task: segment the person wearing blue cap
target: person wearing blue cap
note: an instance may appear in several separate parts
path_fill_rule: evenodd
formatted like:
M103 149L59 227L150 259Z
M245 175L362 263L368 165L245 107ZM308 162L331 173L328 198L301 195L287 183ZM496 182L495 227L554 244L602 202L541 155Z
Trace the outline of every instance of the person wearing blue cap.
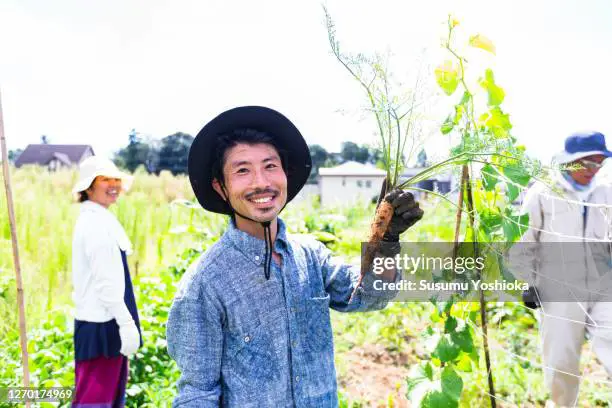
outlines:
M182 371L173 407L271 407L337 407L338 403L330 309L345 312L377 310L384 308L396 292L375 290L374 281L397 281L402 277L393 267L377 275L368 270L359 286L360 268L341 262L321 242L293 237L278 215L303 187L311 171L311 159L307 144L293 123L277 111L264 107L248 106L231 109L211 120L197 135L190 149L188 164L190 181L197 199L204 208L230 217L226 232L183 276L169 314L167 329L168 352ZM383 240L390 243L389 251L399 250L399 235L421 218L423 213L411 193L396 189L383 196L395 209Z
M523 202L523 210L529 214L529 226L520 243L511 249L516 254L521 251L523 268L513 268L520 277L534 284L531 288L531 307L541 307L540 320L540 331L545 381L552 395L547 406L576 406L581 376L579 367L581 350L586 336L591 337L593 350L609 374L612 374L612 300L610 288L610 253L612 186L600 171L606 159L612 156L606 145L604 135L597 131L572 134L565 142L565 149L553 158L559 166L554 175L552 184L537 182L529 188Z

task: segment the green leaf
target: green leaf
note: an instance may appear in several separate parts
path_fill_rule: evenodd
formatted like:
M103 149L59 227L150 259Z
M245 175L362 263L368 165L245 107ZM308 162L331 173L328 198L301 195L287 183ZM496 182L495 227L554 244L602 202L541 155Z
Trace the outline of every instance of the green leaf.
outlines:
M445 135L451 132L453 129L455 125L454 120L449 116L442 125L441 128L441 133Z
M478 48L494 54L496 53L496 48L492 41L488 38L480 34L478 34L470 37L469 42L470 46Z
M510 184L507 183L507 192L508 190L507 196L509 201L512 202L519 196L520 192L519 188L517 186Z
M455 401L459 401L461 394L463 386L463 382L461 378L451 366L446 366L442 371L441 378L441 382L442 392L453 400Z
M464 351L468 353L472 351L474 347L472 336L468 326L464 326L462 330L451 333L451 338L454 344Z
M482 177L483 181L483 185L486 191L493 191L498 181L497 172L490 163L484 166L481 170Z
M531 179L531 175L526 171L524 167L520 166L520 164L512 164L510 165L505 165L502 169L503 174L510 180L514 183L518 184L521 186L526 187Z
M460 104L455 106L455 115L453 120L455 125L458 125L462 118L466 110L465 106Z
M433 380L433 368L430 362L428 362L423 366L422 367L421 366L423 375L430 380Z
M490 68L485 71L485 78L481 78L478 83L487 91L488 95L488 106L499 106L503 101L505 97L505 91L500 87L496 85L493 72Z
M503 223L503 218L500 213L495 210L489 208L485 208L479 215L479 220L480 218L481 225L487 234L491 234L501 227Z
M455 367L460 371L467 372L471 372L473 371L472 366L473 364L469 354L462 352L460 356L458 361L455 363Z
M522 235L528 228L529 218L529 214L516 215L512 215L511 211L508 208L506 211L506 218L503 223L503 229L506 241L509 242L514 242L519 239Z
M447 95L452 95L455 91L459 83L459 70L457 66L450 60L446 60L439 66L435 70L435 74L436 80L438 84Z
M449 362L454 360L459 354L460 348L455 344L451 343L448 339L447 335L443 335L440 339L433 353L434 356L440 359L441 362Z
M480 124L485 126L487 131L495 137L498 138L505 138L509 137L509 132L512 127L509 117L509 115L504 113L499 106L495 106L485 113L480 116L479 119Z
M502 170L503 174L512 182L506 182L508 193L508 198L510 202L514 201L520 193L520 187L526 187L531 179L531 175L522 167L519 165L506 165Z
M317 240L324 244L336 241L337 237L334 235L328 232L322 231L314 231L313 234Z
M454 400L444 393L438 390L434 390L428 392L425 396L421 402L420 407L423 408L454 408L458 407L458 402Z
M457 321L454 317L450 316L446 319L445 326L445 332L447 333L451 333L454 331L457 326Z

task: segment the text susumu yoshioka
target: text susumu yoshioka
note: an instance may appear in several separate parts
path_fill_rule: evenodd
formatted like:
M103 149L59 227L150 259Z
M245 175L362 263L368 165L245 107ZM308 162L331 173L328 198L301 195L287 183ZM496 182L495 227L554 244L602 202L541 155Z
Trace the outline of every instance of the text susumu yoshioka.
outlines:
M375 280L373 286L375 290L386 291L454 291L458 292L463 291L477 290L490 291L525 291L529 289L529 283L516 280L511 281L501 280L496 280L492 282L486 282L474 279L462 282L433 282L429 280L423 279L418 281L402 280L395 282L385 282L381 280Z

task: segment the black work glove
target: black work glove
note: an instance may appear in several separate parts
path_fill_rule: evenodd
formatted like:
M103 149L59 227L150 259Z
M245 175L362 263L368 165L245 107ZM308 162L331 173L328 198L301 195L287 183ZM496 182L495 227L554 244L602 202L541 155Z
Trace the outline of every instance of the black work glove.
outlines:
M383 199L391 204L394 210L392 218L383 237L383 241L388 242L399 242L399 236L418 221L421 219L424 213L419 207L419 203L415 201L413 194L396 188L385 195L386 187L386 178L383 182L377 205L377 209Z
M380 196L379 195L378 206L383 199L391 204L394 210L394 213L383 237L380 252L386 256L392 256L399 253L399 236L418 221L421 219L424 213L419 207L419 203L415 201L413 194L399 189L395 189L385 195L384 194L386 187L386 179L383 184Z
M522 299L524 304L527 308L535 310L541 307L539 295L536 286L530 286L528 290L522 292Z

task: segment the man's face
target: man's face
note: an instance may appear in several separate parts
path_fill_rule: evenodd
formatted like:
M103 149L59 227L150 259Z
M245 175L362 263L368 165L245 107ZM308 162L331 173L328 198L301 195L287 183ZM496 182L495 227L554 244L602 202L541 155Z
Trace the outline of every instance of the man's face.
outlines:
M592 155L577 160L571 163L579 166L582 168L570 172L571 177L579 184L584 185L588 185L599 170L599 165L601 165L606 158L604 155Z
M122 190L122 184L120 179L106 177L104 176L97 176L91 186L86 190L88 197L88 199L101 205L106 208L115 203L117 200Z
M222 172L225 180L225 190L229 196L229 200L235 211L259 222L274 220L287 201L287 179L278 153L274 147L268 144L251 144L240 143L226 151ZM213 187L221 197L226 197L219 181L215 179L213 183Z

